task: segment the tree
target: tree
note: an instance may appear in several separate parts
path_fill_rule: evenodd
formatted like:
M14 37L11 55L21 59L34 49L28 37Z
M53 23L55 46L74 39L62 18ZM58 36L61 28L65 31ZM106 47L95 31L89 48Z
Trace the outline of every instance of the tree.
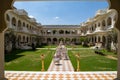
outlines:
M87 45L88 41L88 38L86 37L80 37L80 41L83 46L89 46Z
M9 31L11 32L5 33L5 51L6 53L10 53L12 50L16 49L16 37L13 31Z
M108 39L107 50L110 51L111 51L111 43L112 43L115 49L114 50L116 54L118 49L117 43L118 45L118 39L117 41L118 35L117 37L117 32L116 28L114 28L111 30L112 31L108 33Z
M113 44L115 48L115 53L117 53L118 47L117 43L118 45L118 41L117 37L118 39L117 33L118 35L116 28L115 28L113 29L112 29L111 33L112 33L111 37L112 37Z

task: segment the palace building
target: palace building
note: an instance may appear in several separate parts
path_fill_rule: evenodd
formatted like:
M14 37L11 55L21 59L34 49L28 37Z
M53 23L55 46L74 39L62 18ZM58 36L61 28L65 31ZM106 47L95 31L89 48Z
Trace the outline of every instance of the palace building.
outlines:
M112 37L113 39L113 32L115 32L114 28L116 19L116 13L112 10L102 9L104 10L98 10L93 18L89 18L86 22L84 22L79 25L42 25L42 24L37 22L35 18L33 18L29 17L27 12L25 10L21 9L15 9L12 11L8 11L10 12L6 13L6 21L8 28L6 32L5 33L5 50L9 52L10 51L15 48L20 49L30 49L32 44L39 46L43 44L49 44L47 45L56 44L60 44L58 43L62 40L64 44L78 44L82 43L80 39L81 38L87 37L87 43L92 46L99 46L105 48L108 46L109 46L114 49L115 47L113 43L114 43Z
M62 40L64 44L79 44L80 40L79 41L80 37L80 25L42 25L44 26L43 29L43 33L45 33L41 36L43 36L43 43L52 44L60 44L58 43Z

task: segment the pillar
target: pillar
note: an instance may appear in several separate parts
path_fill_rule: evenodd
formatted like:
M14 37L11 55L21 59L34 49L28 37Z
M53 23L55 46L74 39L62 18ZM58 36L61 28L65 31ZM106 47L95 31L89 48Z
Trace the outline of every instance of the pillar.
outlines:
M120 29L118 32L118 53L117 51L118 57L118 64L117 67L118 65L117 69L118 67L117 76L118 79L116 80L120 80Z
M0 80L5 80L4 73L4 32L1 32L0 35Z

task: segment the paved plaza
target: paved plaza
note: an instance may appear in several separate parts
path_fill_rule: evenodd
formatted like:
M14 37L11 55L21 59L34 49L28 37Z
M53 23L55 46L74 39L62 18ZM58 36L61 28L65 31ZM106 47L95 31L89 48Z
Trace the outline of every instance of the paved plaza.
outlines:
M49 71L51 72L47 71L49 72L30 72L22 71L24 72L20 71L15 71L17 72L13 71L6 71L5 74L6 78L8 78L8 80L114 80L112 79L116 78L117 72L112 71L114 72L109 71L111 72L68 72L70 71L64 72L56 72L58 71L53 72Z

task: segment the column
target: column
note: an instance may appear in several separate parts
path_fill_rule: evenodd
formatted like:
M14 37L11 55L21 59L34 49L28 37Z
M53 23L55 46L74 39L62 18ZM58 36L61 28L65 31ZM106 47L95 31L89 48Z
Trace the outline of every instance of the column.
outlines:
M115 23L114 18L115 15L112 15L111 19L112 17L112 22L111 20L112 24L111 22L111 28L113 28Z
M1 33L0 34L0 80L4 80L5 79L4 74L4 32L3 32Z
M118 63L117 66L118 64L117 76L118 80L120 80L120 29L118 32L118 54L117 52L118 56Z
M98 43L98 34L96 37L96 43Z
M102 40L102 35L100 35L100 42L104 42Z

